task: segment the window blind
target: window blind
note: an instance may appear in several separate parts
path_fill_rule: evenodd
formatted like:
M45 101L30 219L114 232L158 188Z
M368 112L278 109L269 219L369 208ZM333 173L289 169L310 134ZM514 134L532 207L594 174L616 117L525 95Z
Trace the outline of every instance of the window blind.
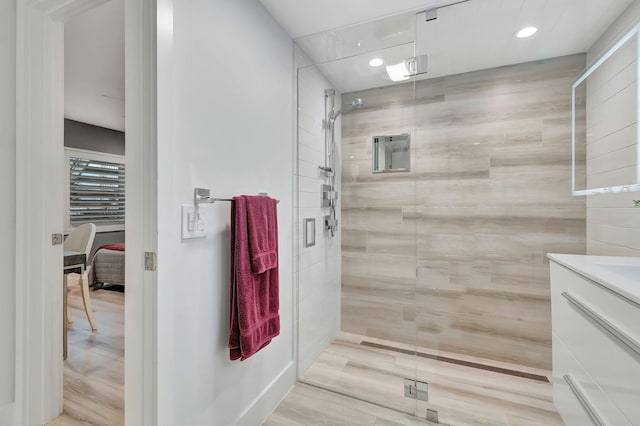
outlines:
M69 156L70 173L69 188L69 217L72 225L80 225L84 223L107 224L125 223L125 165L121 163L101 161L79 157Z

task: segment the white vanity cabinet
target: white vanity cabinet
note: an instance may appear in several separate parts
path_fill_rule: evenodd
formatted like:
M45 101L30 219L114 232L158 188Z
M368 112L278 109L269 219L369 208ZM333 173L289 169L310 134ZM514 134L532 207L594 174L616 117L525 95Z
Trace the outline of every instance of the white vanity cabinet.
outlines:
M550 254L553 348L553 384L555 405L568 426L599 425L640 425L640 258L569 255Z

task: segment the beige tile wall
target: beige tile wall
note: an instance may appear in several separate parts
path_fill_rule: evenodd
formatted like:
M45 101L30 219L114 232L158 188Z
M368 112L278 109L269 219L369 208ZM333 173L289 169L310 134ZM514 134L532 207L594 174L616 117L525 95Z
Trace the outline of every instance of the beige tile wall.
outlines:
M414 95L413 83L343 95L343 104L361 96L366 108L343 116L342 229L342 331L543 368L551 368L551 343L548 252L585 253L585 199L571 197L571 84L585 65L584 54L565 57L417 82ZM371 174L371 136L400 133L411 133L411 173Z

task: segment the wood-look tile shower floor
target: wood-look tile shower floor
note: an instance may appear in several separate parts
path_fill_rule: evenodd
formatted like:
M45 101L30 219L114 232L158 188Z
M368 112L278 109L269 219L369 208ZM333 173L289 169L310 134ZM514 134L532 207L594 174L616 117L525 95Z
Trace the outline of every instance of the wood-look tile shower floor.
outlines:
M314 385L299 383L267 421L267 425L314 424L335 425L426 424L416 417L406 416L415 414L425 419L427 409L437 410L440 424L460 426L473 425L541 425L564 425L552 402L552 385L546 379L551 379L551 372L527 367L418 347L421 356L412 355L416 348L392 342L342 332L302 376L303 381ZM403 381L405 377L429 382L429 402L411 400L404 397ZM339 392L329 396L316 386Z

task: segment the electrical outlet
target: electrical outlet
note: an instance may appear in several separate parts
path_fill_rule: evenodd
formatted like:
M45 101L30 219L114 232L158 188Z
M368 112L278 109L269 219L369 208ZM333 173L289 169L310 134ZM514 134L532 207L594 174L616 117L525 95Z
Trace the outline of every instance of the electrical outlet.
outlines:
M199 208L197 208L192 205L182 205L182 239L202 238L206 237L206 223Z

